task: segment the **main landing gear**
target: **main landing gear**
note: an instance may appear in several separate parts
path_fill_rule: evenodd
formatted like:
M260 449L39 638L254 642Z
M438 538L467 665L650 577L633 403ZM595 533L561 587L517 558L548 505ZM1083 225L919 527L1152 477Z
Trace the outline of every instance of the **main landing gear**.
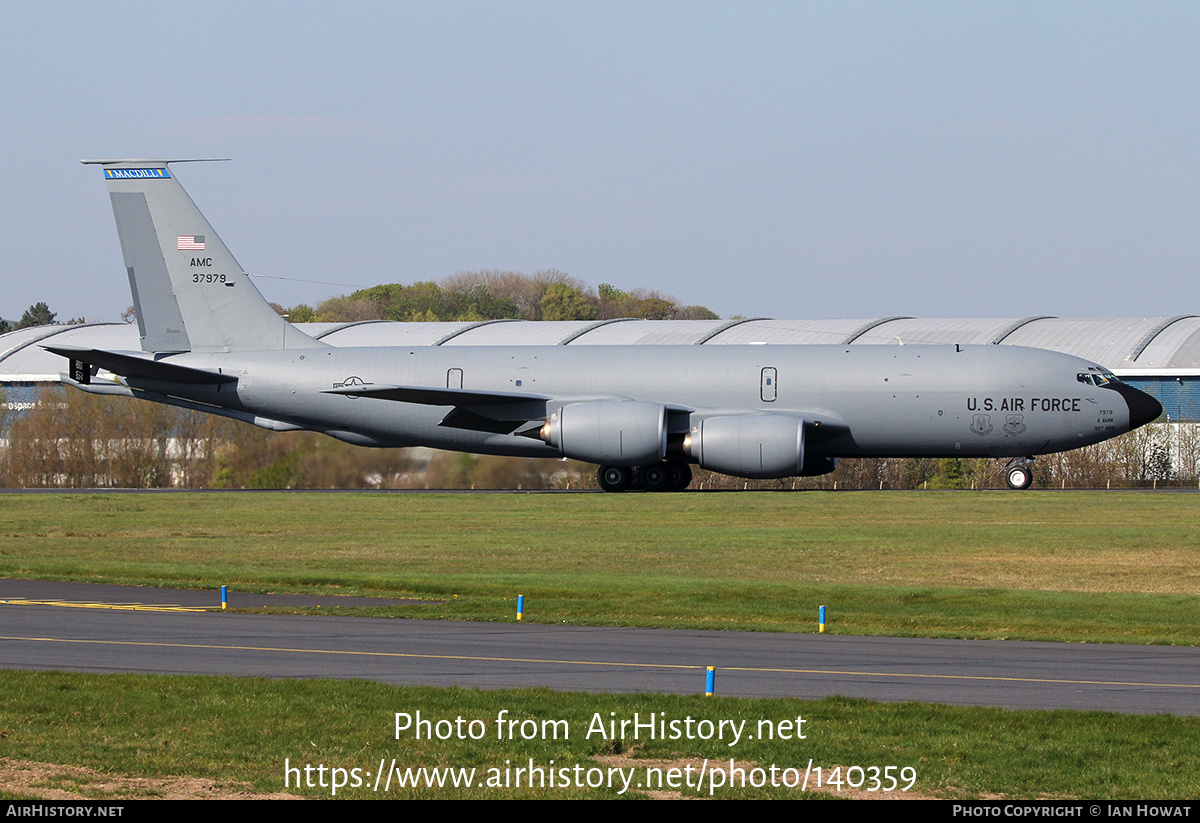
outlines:
M1027 489L1033 484L1033 473L1032 468L1029 464L1031 459L1027 460L1020 460L1012 462L1005 468L1005 475L1006 483L1010 489L1019 490Z
M596 477L600 486L605 492L621 492L633 489L640 489L653 492L672 491L682 491L690 485L692 478L692 471L690 465L681 461L667 461L639 467L613 466L600 466Z

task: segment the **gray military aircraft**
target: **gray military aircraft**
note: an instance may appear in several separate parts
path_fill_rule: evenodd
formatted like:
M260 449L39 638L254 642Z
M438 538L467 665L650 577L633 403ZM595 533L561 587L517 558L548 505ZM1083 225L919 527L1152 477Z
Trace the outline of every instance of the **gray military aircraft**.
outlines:
M272 430L313 430L353 444L377 447L427 446L465 452L541 457L567 457L599 464L598 482L607 491L684 489L691 481L691 465L750 479L816 475L833 471L838 457L1008 457L1007 485L1026 489L1033 481L1029 463L1035 455L1064 451L1106 440L1158 418L1161 404L1094 363L1056 352L1004 346L645 346L333 347L307 335L274 312L173 175L167 160L90 160L104 169L135 306L142 351L46 345L71 363L64 381L86 392L127 396L233 418Z

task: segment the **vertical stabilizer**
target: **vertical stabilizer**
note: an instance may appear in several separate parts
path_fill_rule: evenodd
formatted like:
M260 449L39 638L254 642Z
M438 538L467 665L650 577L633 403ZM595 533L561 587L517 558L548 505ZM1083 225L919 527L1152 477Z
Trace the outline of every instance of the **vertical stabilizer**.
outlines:
M102 166L112 202L144 351L157 353L186 352L264 351L324 346L320 342L299 331L271 308L184 190L165 160L82 161Z

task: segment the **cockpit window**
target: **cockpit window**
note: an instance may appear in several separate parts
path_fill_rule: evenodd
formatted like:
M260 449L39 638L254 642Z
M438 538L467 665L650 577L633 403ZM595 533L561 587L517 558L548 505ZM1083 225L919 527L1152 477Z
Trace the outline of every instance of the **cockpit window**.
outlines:
M1107 371L1097 371L1093 373L1077 373L1077 381L1088 385L1103 386L1113 382L1117 382L1118 378L1111 372Z

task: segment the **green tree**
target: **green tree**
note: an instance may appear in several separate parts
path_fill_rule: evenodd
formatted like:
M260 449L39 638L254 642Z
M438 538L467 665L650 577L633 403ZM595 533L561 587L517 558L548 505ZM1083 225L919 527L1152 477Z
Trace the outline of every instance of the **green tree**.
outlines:
M378 306L368 299L352 299L346 296L339 296L325 300L315 308L315 322L354 322L385 319Z
M680 308L676 319L699 320L713 320L720 319L716 313L704 306L698 305L685 306Z
M598 309L584 293L564 283L556 282L548 286L541 300L541 319L547 321L570 320L595 320L598 315Z
M629 295L607 283L601 283L598 287L599 300L607 302L618 302L627 299Z
M46 302L39 302L29 307L25 312L15 328L20 329L38 326L49 325L53 323L56 316L56 313L50 311Z
M627 312L628 316L645 319L658 320L674 319L678 306L672 301L652 293L652 294L643 298L629 301Z
M602 319L627 318L636 318L656 320L693 319L718 319L717 315L703 306L681 306L672 298L655 291L635 289L627 293L608 284L602 284L598 287L599 303L599 315Z
M939 460L937 473L931 483L935 488L944 489L958 489L963 488L965 479L963 463L960 458L944 458Z
M316 321L316 313L314 309L306 304L302 303L290 308L286 308L272 302L272 306L278 314L287 318L292 323L307 323Z
M900 487L906 489L914 489L921 488L930 478L934 474L936 467L936 461L931 459L913 458L908 458L901 461L900 472Z

